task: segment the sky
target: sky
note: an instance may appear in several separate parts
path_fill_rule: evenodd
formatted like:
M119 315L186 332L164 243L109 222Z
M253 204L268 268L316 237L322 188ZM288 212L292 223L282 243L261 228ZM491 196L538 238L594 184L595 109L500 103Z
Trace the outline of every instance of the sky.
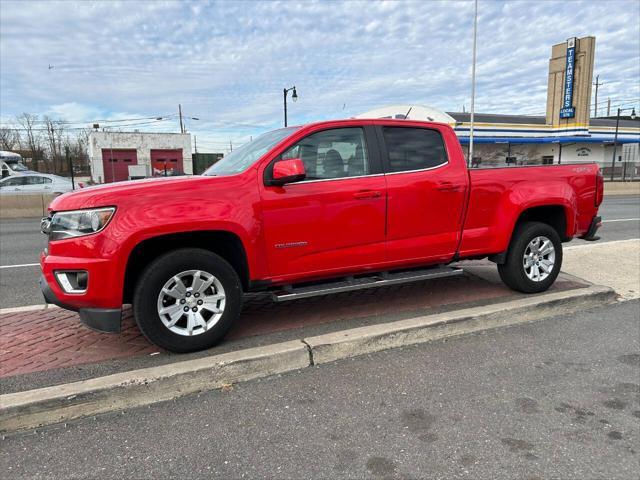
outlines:
M178 131L177 108L181 103L188 131L197 136L198 151L223 152L267 130L283 126L283 88L297 86L298 102L288 102L289 125L325 119L350 117L374 108L400 103L429 105L447 111L469 110L471 93L473 1L269 1L56 1L0 1L0 123L7 127L16 115L26 112L65 120L74 128L102 121L102 125L121 125L122 130ZM600 74L599 104L604 107L609 96L613 105L636 106L640 105L640 0L532 1L479 1L476 112L544 115L550 46L574 36L596 35L595 74Z

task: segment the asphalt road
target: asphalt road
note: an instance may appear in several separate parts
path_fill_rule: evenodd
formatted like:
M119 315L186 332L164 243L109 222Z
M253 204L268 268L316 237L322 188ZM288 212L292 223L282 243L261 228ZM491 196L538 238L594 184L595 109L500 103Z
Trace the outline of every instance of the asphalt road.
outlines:
M28 219L4 220L0 221L0 308L14 307L28 305L42 304L44 301L37 285L39 275L38 258L39 253L46 245L45 237L40 233L40 218ZM640 238L640 197L636 196L628 197L613 197L605 199L600 211L605 223L600 232L603 241L610 241L636 238ZM571 243L574 245L587 242L578 240Z
M5 478L268 478L543 479L638 479L640 473L640 301L631 301L494 331L373 354L235 386L227 391L212 391L121 413L108 414L7 437L0 442L0 470Z

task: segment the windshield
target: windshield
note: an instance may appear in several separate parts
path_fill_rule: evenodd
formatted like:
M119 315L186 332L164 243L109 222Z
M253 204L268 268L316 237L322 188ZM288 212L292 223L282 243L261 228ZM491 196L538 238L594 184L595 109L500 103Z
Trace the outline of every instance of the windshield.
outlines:
M232 175L243 172L253 164L279 142L301 127L290 127L272 131L259 136L254 140L241 146L224 157L204 172L203 175L212 176Z
M19 162L15 162L7 161L6 163L12 170L17 172L22 171L27 171L28 169L25 165Z

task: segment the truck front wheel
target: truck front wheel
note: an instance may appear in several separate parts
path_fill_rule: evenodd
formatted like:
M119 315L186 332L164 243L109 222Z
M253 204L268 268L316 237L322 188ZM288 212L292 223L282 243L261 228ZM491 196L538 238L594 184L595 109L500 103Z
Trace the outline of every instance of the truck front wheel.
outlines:
M151 263L138 280L134 294L133 309L136 321L141 331L150 341L163 348L175 352L190 352L210 348L223 338L241 312L242 290L238 276L229 263L219 256L206 250L193 248L185 248L166 253Z
M501 279L506 285L515 290L526 293L535 293L547 290L554 282L559 274L562 262L562 246L560 238L555 229L545 223L537 222L526 222L517 226L513 234L511 243L504 264L499 264L498 269Z

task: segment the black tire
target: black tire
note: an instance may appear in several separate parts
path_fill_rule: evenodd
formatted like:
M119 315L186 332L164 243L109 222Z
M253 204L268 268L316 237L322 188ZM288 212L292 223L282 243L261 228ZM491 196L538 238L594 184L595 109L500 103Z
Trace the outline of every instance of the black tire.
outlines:
M561 240L556 230L547 224L539 222L526 222L517 226L512 236L505 263L498 265L498 271L503 282L512 289L524 293L537 293L547 290L555 281L560 271L563 257ZM528 277L523 262L525 251L530 242L538 236L544 236L551 241L555 250L555 261L551 271L545 279L540 281L534 281Z
M169 351L180 353L197 351L212 347L224 337L240 314L242 302L242 289L240 280L236 272L226 260L208 250L193 248L185 248L166 253L155 260L148 266L140 277L136 285L133 302L133 313L140 330L151 342ZM219 320L205 332L191 336L181 335L170 330L162 321L158 312L158 297L165 283L177 274L190 270L199 270L213 275L222 285L226 297L224 310Z

